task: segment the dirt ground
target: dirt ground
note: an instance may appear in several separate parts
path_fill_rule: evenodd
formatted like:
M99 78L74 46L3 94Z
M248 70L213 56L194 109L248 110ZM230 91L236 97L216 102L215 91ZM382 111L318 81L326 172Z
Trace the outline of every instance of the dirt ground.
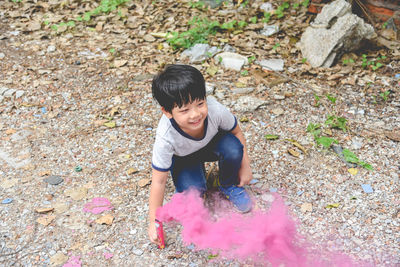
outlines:
M242 262L220 258L215 261L208 251L197 251L194 245L183 245L179 226L166 225L167 247L162 251L148 241L147 234L148 191L150 183L152 145L161 111L151 97L151 79L165 64L189 61L180 58L181 50L173 50L163 39L149 34L184 29L188 19L203 12L211 19L252 18L262 1L255 1L243 8L232 4L214 10L200 11L184 1L134 1L122 9L95 17L88 23L52 29L52 25L93 9L95 5L87 1L66 1L5 1L0 4L0 231L0 264L7 266L116 266L253 266L253 262ZM325 246L328 251L341 251L355 259L361 259L378 266L400 266L399 136L400 132L400 80L399 51L374 43L355 52L354 64L335 63L331 68L313 68L302 60L301 53L289 39L299 37L314 16L303 9L287 14L286 20L272 20L282 27L276 36L266 37L256 33L264 26L261 21L239 33L221 32L210 38L211 45L231 44L242 55L258 58L285 58L285 71L278 73L264 71L255 63L245 66L246 73L223 69L213 58L195 65L203 72L207 81L214 89L210 94L229 107L237 117L246 137L255 180L248 188L261 206L269 200L272 192L278 192L284 199L292 216L299 220L298 231L316 246ZM341 147L352 150L361 161L370 164L373 170L345 163L332 150L317 146L312 135L306 129L310 122L324 124L330 113L347 120L347 131L323 126L323 135L336 139ZM86 204L99 197L108 199L113 209L97 214L83 211ZM362 53L373 59L385 55L382 68L362 68ZM166 197L167 202L175 191L169 180ZM326 95L334 97L335 101L330 101ZM278 135L276 139L265 135Z

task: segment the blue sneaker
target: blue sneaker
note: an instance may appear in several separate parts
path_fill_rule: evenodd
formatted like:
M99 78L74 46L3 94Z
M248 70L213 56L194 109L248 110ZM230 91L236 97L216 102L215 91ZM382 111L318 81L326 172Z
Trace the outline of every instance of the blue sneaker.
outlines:
M252 203L250 198L248 194L244 188L243 187L239 187L235 185L231 185L233 186L219 186L219 190L223 193L228 200L232 202L232 203L240 212L245 213L249 212L252 208Z

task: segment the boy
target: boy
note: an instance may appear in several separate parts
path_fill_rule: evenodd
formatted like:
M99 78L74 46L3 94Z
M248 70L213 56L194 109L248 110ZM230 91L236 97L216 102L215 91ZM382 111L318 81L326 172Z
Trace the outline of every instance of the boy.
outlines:
M234 115L212 97L206 97L205 82L203 77L199 70L189 65L170 65L153 79L152 88L153 96L160 105L163 115L159 122L156 133L156 138L153 149L152 164L152 181L149 200L149 237L152 242L158 243L155 225L156 208L162 206L167 178L170 170L177 193L193 188L203 194L206 190L206 183L204 162L219 161L219 189L233 204L241 212L247 212L251 210L252 204L249 196L243 186L249 183L252 178L252 174L243 134Z

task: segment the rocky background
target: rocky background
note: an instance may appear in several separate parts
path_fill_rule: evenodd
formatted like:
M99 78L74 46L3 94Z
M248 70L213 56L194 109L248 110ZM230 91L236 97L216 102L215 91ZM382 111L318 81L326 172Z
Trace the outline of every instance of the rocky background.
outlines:
M400 138L399 46L395 20L370 22L364 14L356 14L342 1L332 1L328 15L337 12L333 17L308 13L307 2L259 1L150 1L4 0L0 5L0 265L10 266L252 266L252 262L239 262L216 258L207 251L199 251L182 243L179 226L166 225L167 247L162 251L149 242L147 236L147 202L151 169L150 160L156 125L161 114L151 95L151 77L169 63L188 63L200 68L207 81L207 91L235 113L246 136L255 179L248 188L261 207L271 201L271 191L282 195L291 213L299 222L299 232L317 246L326 246L326 250L339 250L356 259L367 260L377 266L398 266L400 262L399 142ZM173 195L174 187L169 180L166 201ZM206 166L212 174L214 165ZM335 24L351 21L355 24Z

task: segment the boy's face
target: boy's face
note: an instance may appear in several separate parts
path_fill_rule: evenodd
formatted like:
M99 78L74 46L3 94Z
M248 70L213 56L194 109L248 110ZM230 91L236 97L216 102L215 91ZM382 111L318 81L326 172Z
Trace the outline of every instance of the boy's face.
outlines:
M172 110L171 113L166 111L162 108L163 113L170 119L173 118L182 130L188 134L194 137L201 137L203 134L204 126L204 122L208 114L208 108L206 100L202 99L203 100L195 100L180 107L175 106Z

